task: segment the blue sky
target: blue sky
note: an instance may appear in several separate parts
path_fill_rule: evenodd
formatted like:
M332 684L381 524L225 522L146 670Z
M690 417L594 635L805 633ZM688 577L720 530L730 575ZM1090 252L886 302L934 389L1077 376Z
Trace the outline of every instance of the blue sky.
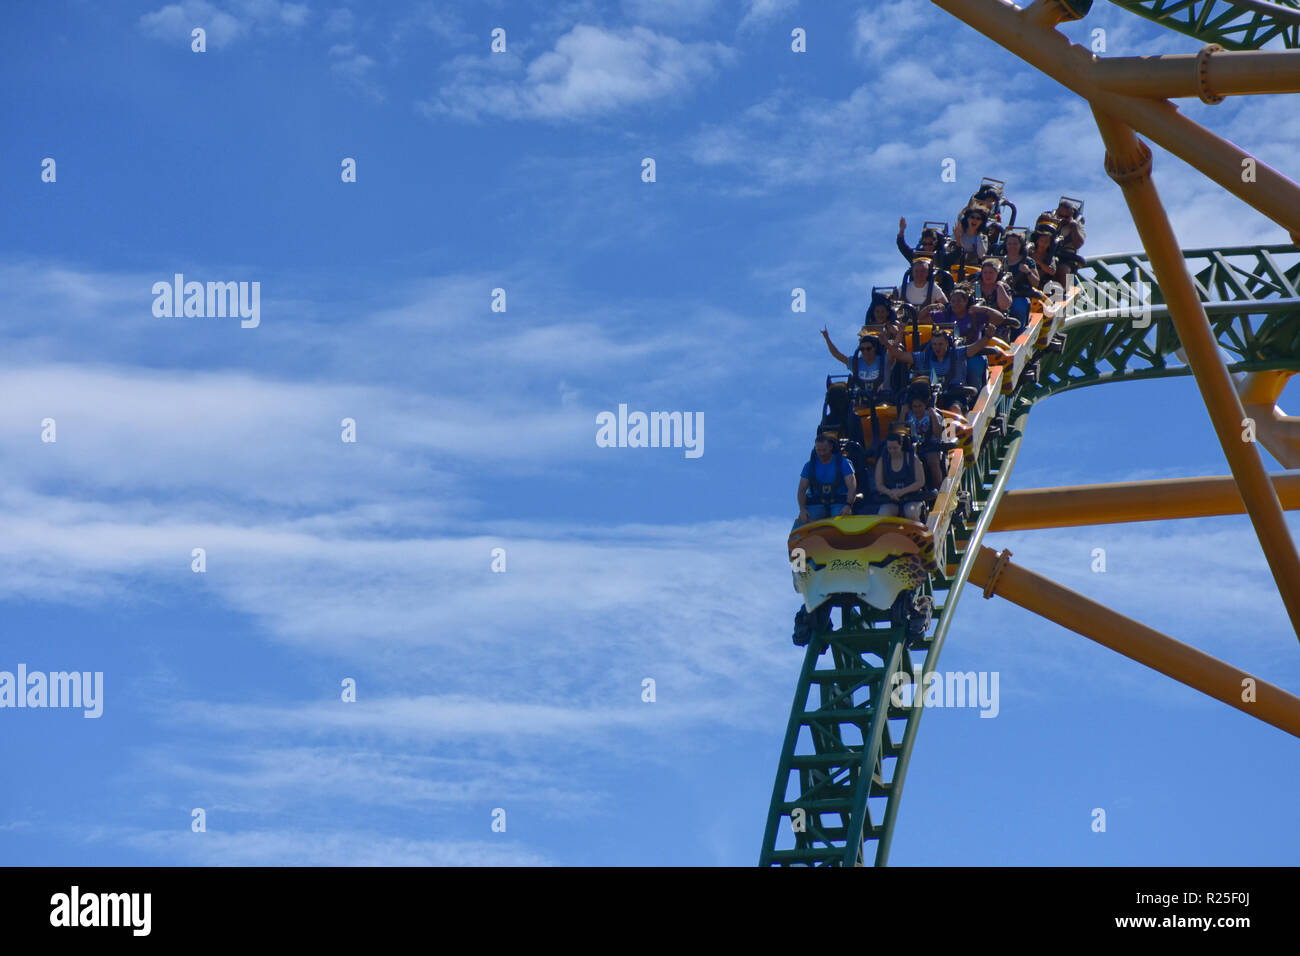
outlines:
M10 770L0 798L0 862L20 864L754 864L801 653L788 639L796 602L781 551L830 363L817 329L849 344L873 285L896 284L904 266L892 244L898 220L950 219L983 175L1004 179L1021 210L1045 209L1062 193L1087 198L1090 252L1139 248L1086 108L930 4L696 0L662 2L289 4L266 0L26 5L0 38L7 134L0 152L6 215L0 238L0 535L1 669L104 671L105 713L1 710L0 758ZM999 717L952 709L925 716L891 858L894 864L1292 864L1298 852L1294 739L1013 607L967 593L942 666L1001 673ZM1300 688L1300 652L1247 521L1226 518L994 536L1026 565L1289 689ZM1035 409L1014 487L1227 473L1193 384L1182 380L1086 389ZM1284 241L1281 230L1158 150L1155 175L1184 247ZM1300 112L1268 99L1179 108L1299 179ZM259 281L262 322L153 316L151 286L179 272L196 281ZM706 450L596 448L595 414L618 408L703 412ZM1200 46L1101 3L1070 37L1104 27L1110 55L1195 51ZM808 313L790 312L791 288L807 289ZM1107 548L1108 573L1090 572L1092 548ZM208 29L207 53L189 50L194 25ZM207 549L207 573L190 572L192 548ZM1107 809L1107 833L1091 832L1092 808ZM357 160L357 183L339 181L344 157ZM792 28L807 30L807 53L790 51ZM40 442L42 419L57 420L57 443ZM192 809L206 809L207 833L191 833ZM339 440L343 417L356 419L357 442ZM946 157L957 159L958 182L939 181ZM506 289L507 312L490 311L492 289ZM496 27L506 30L507 52L488 52ZM357 680L357 702L339 700L345 677ZM57 182L40 180L44 157L57 160ZM641 182L643 158L656 159L657 182ZM506 833L492 832L492 809L506 809ZM656 702L641 701L643 677L656 680Z

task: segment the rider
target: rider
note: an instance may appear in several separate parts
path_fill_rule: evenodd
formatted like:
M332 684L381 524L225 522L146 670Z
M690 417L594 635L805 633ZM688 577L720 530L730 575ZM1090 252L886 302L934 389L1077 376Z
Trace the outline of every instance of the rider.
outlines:
M879 515L896 516L901 503L904 517L918 521L923 501L924 477L920 460L913 454L911 436L905 432L890 432L885 441L884 452L877 460L875 478L878 491L878 511Z
M1056 236L1056 253L1059 265L1056 280L1064 286L1068 285L1067 276L1072 273L1077 273L1086 261L1077 253L1086 240L1086 233L1082 224L1075 219L1078 209L1074 204L1062 198L1058 205L1055 216L1058 221Z
M985 327L991 327L994 335L1001 324L1008 322L1007 316L1000 311L987 305L975 302L974 287L968 283L962 283L955 286L948 305L944 307L932 306L922 312L920 317L924 319L928 315L930 321L937 324L954 326L959 336L969 343L977 338Z
M996 309L975 302L972 286L968 283L962 283L954 288L948 307L938 314L931 310L931 321L952 325L963 342L970 343L980 339L987 341L997 334L1000 322L1006 321L1006 316ZM987 379L988 359L981 350L969 354L966 362L965 383L977 389L982 389Z
M1005 238L1006 260L1003 267L1005 279L1012 297L1009 314L1020 321L1022 327L1028 324L1031 297L1034 289L1039 286L1040 278L1037 266L1033 259L1027 254L1023 236L1017 232L1009 232Z
M953 280L948 271L951 264L951 250L947 248L949 244L946 237L933 227L923 229L918 247L914 250L906 243L905 234L907 223L906 218L900 218L899 223L900 228L895 242L902 256L910 263L919 256L928 257L931 261L936 279L945 293L949 291Z
M895 319L890 300L882 294L874 292L867 315L868 322L883 326L879 334L870 324L859 330L859 346L851 356L847 356L838 350L829 337L828 331L825 327L820 331L832 356L849 370L851 380L859 392L873 393L885 400L885 396L891 391L894 374L894 362L888 354L881 340L881 335L888 337L889 324Z
M966 207L958 221L959 226L955 238L963 253L963 264L973 263L982 260L988 254L988 239L984 232L988 216L984 209L977 207Z
M977 378L980 368L986 368L986 360L981 355L972 363L971 359L990 343L992 336L992 326L985 326L979 338L966 345L952 348L952 332L947 328L937 325L932 331L929 342L923 350L909 353L900 343L895 343L891 353L896 360L915 369L929 378L932 385L943 385L945 390L970 384L977 388L983 387L985 380Z
M1000 280L1002 261L996 258L986 258L982 264L980 273L973 290L976 303L985 305L1004 313L1010 313L1012 305L1010 292Z
M794 527L813 521L836 516L837 510L840 517L852 514L852 503L857 493L857 482L852 465L840 452L837 442L824 433L818 433L813 452L802 470L797 493L799 512Z
M1048 282L1060 282L1058 278L1058 264L1052 250L1053 235L1050 231L1044 229L1035 231L1031 237L1031 245L1030 256L1038 271L1038 280L1035 284L1039 290L1043 290Z
M978 207L987 211L989 218L984 231L991 247L996 244L1001 232L1001 226L1000 205L1001 195L996 187L992 184L983 184L971 198L969 207Z
M943 420L931 403L931 390L922 384L909 390L909 401L908 410L903 422L908 428L917 453L925 462L929 477L929 488L937 489L942 480L943 471L940 456L940 443L943 438Z
M937 303L941 305L946 304L948 300L941 285L936 284L937 277L931 260L919 255L912 260L911 267L902 287L903 301L914 309L919 309Z

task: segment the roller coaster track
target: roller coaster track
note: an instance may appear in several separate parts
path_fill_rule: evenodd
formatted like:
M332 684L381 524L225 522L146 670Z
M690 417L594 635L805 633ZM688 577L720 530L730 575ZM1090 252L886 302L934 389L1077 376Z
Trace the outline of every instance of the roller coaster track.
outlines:
M1088 385L1111 381L1191 375L1190 369L1175 356L1180 344L1145 254L1103 256L1089 260L1074 315L1066 319L1067 344L1063 354L1043 357L1038 388L1025 390L1029 400ZM1231 373L1296 368L1296 358L1300 353L1300 260L1293 245L1185 251L1184 257ZM1117 315L1112 301L1098 301L1097 289L1118 290L1123 301L1132 303L1141 289L1139 282L1150 287L1150 326L1130 316Z
M840 626L814 632L806 651L783 744L760 857L760 865L884 865L888 858L908 764L924 710L922 693L911 707L891 702L889 689L913 682L913 651L907 648L902 626L890 624L887 614L842 606ZM971 513L954 515L946 536L946 560L931 582L937 626L923 645L925 674L935 669L981 541L1003 493L1023 439L1027 415L1039 399L1064 391L1102 383L1191 375L1177 354L1180 344L1144 254L1093 257L1081 274L1080 294L1064 324L1067 340L1060 354L1041 354L1037 384L1026 382L998 401L1008 423L1004 433L989 432L961 473L962 488L971 495ZM1184 256L1231 373L1300 369L1300 250L1290 245L1184 251ZM1122 316L1108 292L1114 288L1139 290L1149 282L1145 312Z
M1279 37L1284 48L1300 48L1300 0L1110 0L1116 5L1165 27L1208 43L1217 43L1228 50L1256 50Z

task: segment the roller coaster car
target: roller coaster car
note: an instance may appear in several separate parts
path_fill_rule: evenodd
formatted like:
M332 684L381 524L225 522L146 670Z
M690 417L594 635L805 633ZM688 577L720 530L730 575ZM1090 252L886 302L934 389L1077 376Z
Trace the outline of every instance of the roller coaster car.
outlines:
M982 267L978 264L973 265L956 263L950 266L948 270L955 283L968 282L972 282L978 279Z
M940 237L935 251L923 249L918 239L918 243L913 249L913 255L931 257L936 251L941 253L945 256L950 256L955 242L950 233L950 225L945 221L934 221L926 220L922 226L921 236L924 236L927 230L934 230Z
M806 610L813 613L834 594L851 594L874 608L889 610L903 591L920 587L937 568L933 538L924 524L897 517L875 516L852 516L814 521L796 528L789 536L787 551L793 570L794 586L803 598Z
M988 356L988 365L993 366L1001 366L1011 361L1014 357L1013 348L1006 340L993 335L987 344L978 354Z
M1000 217L1000 208L1006 183L985 177L980 185L967 201L966 208L971 209L981 209L987 214L986 225L992 222Z
M1017 213L1015 205L1005 198L1005 181L984 177L979 187L972 195L968 203L968 207L982 208L988 215L984 231L988 238L991 247L998 243L1004 231L1014 227ZM1010 216L1005 226L1002 222L1002 208L1010 209Z
M1083 213L1084 201L1063 195L1058 202L1058 206L1040 213L1036 222L1035 231L1042 231L1049 232L1055 241L1060 224L1060 220L1056 215L1056 211L1063 203L1072 206L1075 210L1074 220L1081 225L1085 223Z
M873 304L878 297L888 300L891 318L900 321L902 317L900 309L901 297L898 287L872 287L872 300ZM876 317L872 313L874 309L868 313L866 320L870 328L883 330L883 326L876 321Z
M973 427L965 416L944 408L936 409L944 422L944 437L940 444L941 449L948 450L959 448L967 455L973 453Z
M928 220L922 223L922 234L931 229L938 233L941 238L941 245L943 240L950 238L950 226L948 222L944 221L932 221Z
M905 627L907 635L907 646L912 649L926 645L925 638L931 622L934 608L932 595L914 591L905 591L900 593L891 609L891 624L897 627Z
M873 405L869 403L862 403L855 410L861 423L864 445L873 448L881 441L898 419L898 407L893 404L880 403Z

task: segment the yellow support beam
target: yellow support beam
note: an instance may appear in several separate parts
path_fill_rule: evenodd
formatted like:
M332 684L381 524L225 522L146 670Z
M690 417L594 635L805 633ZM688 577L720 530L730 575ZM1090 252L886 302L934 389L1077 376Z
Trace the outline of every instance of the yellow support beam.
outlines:
M1015 531L1212 516L1244 514L1245 508L1232 476L1210 476L1078 486L1067 486L1006 492L1000 502L988 528L988 532ZM1300 510L1300 472L1269 476L1281 505L1285 510Z
M985 35L1110 116L1145 135L1284 228L1300 245L1300 185L1186 117L1169 101L1120 93L1104 87L1094 67L1100 59L1053 28L1063 19L1063 7L1055 0L1037 0L1024 10L1001 0L931 0L934 4ZM1248 169L1251 177L1242 175Z
M1228 95L1300 93L1300 50L1274 51L1227 51L1211 46L1198 54L1137 57L1096 58L1093 65L1094 76L1102 88L1127 95L1161 99L1169 98L1198 97L1211 102Z
M994 594L1208 695L1296 737L1300 737L1300 697L1103 606L1047 578L1010 563L1008 550L999 554L983 546L973 564L968 581L984 587L986 599Z
M1287 382L1295 373L1287 368L1250 373L1234 376L1235 385L1247 417L1253 421L1259 441L1284 468L1291 469L1300 468L1300 417L1287 415L1277 405L1277 401Z
M1267 474L1256 443L1243 440L1243 421L1246 417L1237 390L1223 362L1216 339L1151 176L1151 153L1130 128L1094 106L1093 113L1106 148L1105 169L1121 188L1191 370L1297 636L1300 640L1300 558L1285 522L1283 510Z
M1059 33L1055 26L1078 15L1064 0L1036 0L1023 10L1002 0L931 0L936 4L1089 101L1106 149L1106 170L1122 189L1187 358L1298 639L1300 635L1300 558L1284 522L1284 514L1254 443L1241 440L1245 411L1219 354L1218 346L1151 177L1151 151L1136 137L1136 128L1284 227L1300 244L1300 186L1180 114L1170 102L1105 89L1096 71L1097 58Z

